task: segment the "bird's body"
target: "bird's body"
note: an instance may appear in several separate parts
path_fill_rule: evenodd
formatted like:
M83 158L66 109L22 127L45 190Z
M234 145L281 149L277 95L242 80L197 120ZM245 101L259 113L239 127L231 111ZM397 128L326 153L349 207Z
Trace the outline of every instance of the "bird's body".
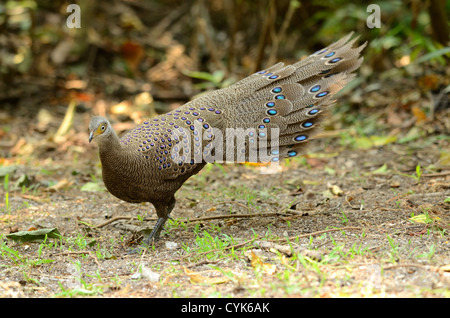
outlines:
M274 161L298 155L317 130L317 126L326 108L334 103L332 97L355 76L351 73L363 63L359 55L365 44L353 49L354 40L349 41L352 34L292 65L277 64L264 71L258 72L226 88L210 92L191 101L172 112L150 119L119 138L105 117L93 117L90 124L90 142L95 136L98 141L104 183L111 194L127 202L151 202L155 207L159 219L149 239L157 238L175 203L174 194L190 176L199 172L207 162L238 161L260 162Z

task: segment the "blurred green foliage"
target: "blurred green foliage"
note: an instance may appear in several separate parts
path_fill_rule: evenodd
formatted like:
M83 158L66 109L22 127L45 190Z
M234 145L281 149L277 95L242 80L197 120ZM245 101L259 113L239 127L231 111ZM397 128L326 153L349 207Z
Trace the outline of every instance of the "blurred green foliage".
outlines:
M105 50L104 54L118 54L117 44L131 38L135 39L145 47L151 39L162 34L150 34L153 28L167 33L169 37L184 45L189 52L197 53L199 71L213 72L218 66L211 64L214 49L227 52L233 44L238 66L246 62L242 59L249 53L254 56L260 34L270 10L271 0L261 1L224 0L204 1L164 1L160 0L136 1L136 3L99 1L78 1L81 7L91 6L89 16L82 15L82 23L86 37L76 37L77 30L71 30L65 27L65 20L69 14L65 11L69 2L61 1L8 0L0 4L0 27L2 31L0 55L0 74L33 72L33 66L40 55L51 54L61 41L70 37L89 45L74 45L68 48L72 51L66 57L65 63L56 66L50 62L50 66L56 68L78 61L87 61L89 46L98 46ZM409 55L412 61L437 63L445 65L449 50L433 40L429 14L424 1L378 1L381 11L381 28L369 29L366 25L368 1L316 1L291 1L295 3L295 10L280 47L279 56L291 58L293 53L298 56L324 45L351 31L356 31L363 40L369 40L370 49L366 54L366 62L377 61L376 55L382 54L390 56L391 66L398 57ZM274 1L275 18L267 22L273 22L273 31L277 31L285 20L290 1ZM200 17L206 24L210 38L194 33L200 30L197 25ZM179 13L184 23L176 27L163 28L164 23L176 25L176 19L171 20L169 15ZM275 40L273 34L265 43L265 55ZM158 47L149 46L147 52L157 55ZM219 54L218 58L225 63L229 57L225 54ZM450 10L450 1L445 4L448 13ZM208 41L213 43L208 47Z

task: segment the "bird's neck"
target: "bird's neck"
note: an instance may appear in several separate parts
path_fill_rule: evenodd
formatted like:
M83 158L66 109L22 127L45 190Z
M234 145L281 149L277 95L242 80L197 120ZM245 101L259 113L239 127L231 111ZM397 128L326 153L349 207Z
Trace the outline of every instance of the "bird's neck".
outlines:
M113 130L111 134L111 135L100 143L99 144L99 150L102 161L107 158L115 160L111 157L117 157L121 153L120 149L121 150L123 146L119 139L118 135Z

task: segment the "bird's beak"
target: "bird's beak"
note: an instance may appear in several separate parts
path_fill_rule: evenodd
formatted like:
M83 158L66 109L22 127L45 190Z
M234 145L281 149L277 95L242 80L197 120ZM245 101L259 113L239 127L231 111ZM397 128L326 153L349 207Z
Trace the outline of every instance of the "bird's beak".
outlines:
M89 144L91 142L94 137L94 131L91 131L89 135Z

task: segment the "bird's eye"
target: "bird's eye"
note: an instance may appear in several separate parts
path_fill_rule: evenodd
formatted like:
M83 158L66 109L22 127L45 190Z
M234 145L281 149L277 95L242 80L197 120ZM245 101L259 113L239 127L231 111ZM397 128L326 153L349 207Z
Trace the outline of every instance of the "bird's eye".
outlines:
M103 125L100 127L101 131L105 131L106 127L107 126Z

